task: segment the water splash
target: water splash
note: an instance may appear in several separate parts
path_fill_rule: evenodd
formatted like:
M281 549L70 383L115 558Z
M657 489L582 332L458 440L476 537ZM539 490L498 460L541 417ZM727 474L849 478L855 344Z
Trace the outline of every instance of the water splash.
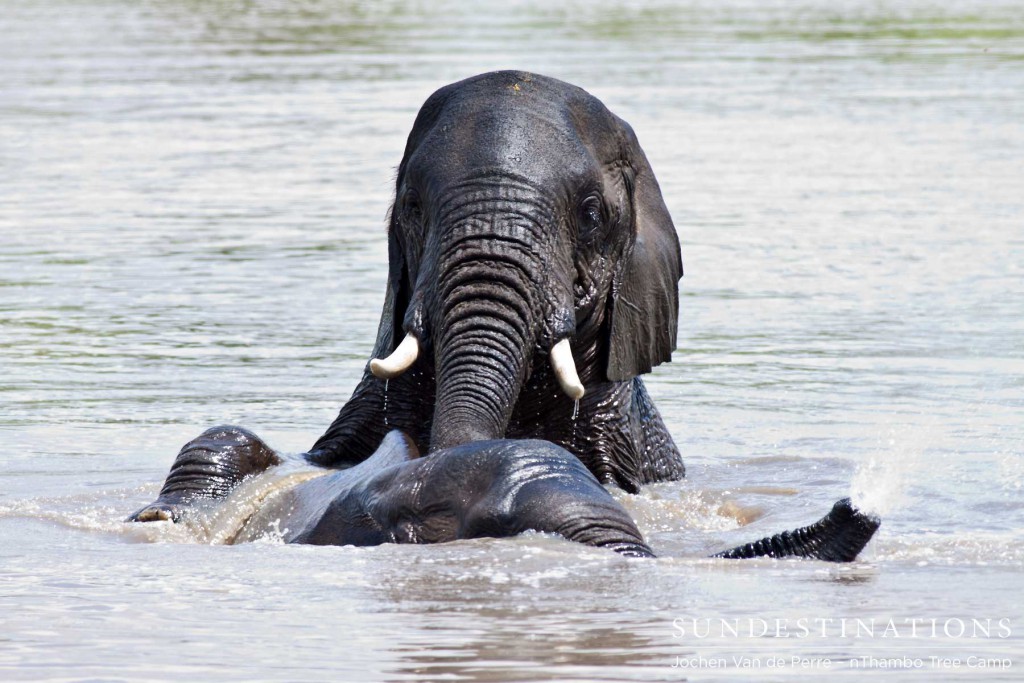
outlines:
M310 468L303 463L287 462L282 465L244 480L225 499L214 504L208 513L198 516L195 532L200 542L211 544L230 544L242 540L250 540L267 535L273 539L275 532L278 537L287 532L281 530L278 523L271 522L270 528L254 529L251 523L258 512L265 508L275 499L301 483L324 475L326 471Z
M246 479L225 500L197 501L179 522L157 521L142 523L125 522L125 517L143 501L155 499L160 485L155 484L56 497L42 497L0 504L0 519L15 518L43 520L71 529L116 535L132 541L150 543L231 544L255 514L277 496L308 480L322 476L329 471L314 468L296 460ZM289 531L271 523L268 529L247 529L244 541L266 537L271 542L280 542Z
M122 523L119 531L138 541L158 543L193 543L219 545L263 539L267 542L282 542L287 530L280 529L279 523L271 521L265 529L246 528L256 514L275 499L298 484L323 475L323 472L308 468L304 464L287 463L249 478L240 483L225 499L194 503L179 522Z
M618 489L611 490L612 495L626 508L642 532L648 534L663 532L683 533L734 530L760 515L759 509L751 507L752 514L724 496L721 492L696 489L681 485L677 482L647 485L637 494L628 494Z
M851 481L851 497L855 505L862 510L883 517L905 506L908 502L907 490L924 465L924 454L934 436L935 424L914 426L890 426L884 441L880 441L872 455L858 467Z
M893 509L903 506L906 474L902 469L900 459L872 456L867 463L860 466L854 476L851 485L851 497L855 505L863 511L881 516L891 513Z

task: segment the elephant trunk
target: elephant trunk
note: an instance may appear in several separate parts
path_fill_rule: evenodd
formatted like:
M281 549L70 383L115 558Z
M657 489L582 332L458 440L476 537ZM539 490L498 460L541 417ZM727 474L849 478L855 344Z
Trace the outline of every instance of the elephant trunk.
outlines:
M844 498L836 503L830 513L814 524L791 531L781 533L719 553L713 556L730 559L745 559L757 557L801 557L833 562L852 562L871 539L881 523L878 517L862 512L854 506L849 498Z
M536 278L540 268L525 236L519 241L513 235L530 232L533 226L509 217L491 216L484 219L491 227L499 221L505 224L501 239L485 236L481 219L470 221L450 231L442 257L436 295L434 347L437 391L430 450L452 447L466 442L500 438L504 436L521 389L528 377L537 340Z

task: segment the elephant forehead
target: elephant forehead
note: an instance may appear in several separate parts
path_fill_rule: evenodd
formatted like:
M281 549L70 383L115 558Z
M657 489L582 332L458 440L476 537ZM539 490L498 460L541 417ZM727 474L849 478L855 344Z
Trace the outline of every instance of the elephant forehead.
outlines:
M489 96L482 94L449 102L411 160L410 171L439 176L436 180L459 181L476 174L483 169L518 175L544 187L592 169L596 165L588 147L584 144L568 111L557 103L537 97L526 97L501 92Z

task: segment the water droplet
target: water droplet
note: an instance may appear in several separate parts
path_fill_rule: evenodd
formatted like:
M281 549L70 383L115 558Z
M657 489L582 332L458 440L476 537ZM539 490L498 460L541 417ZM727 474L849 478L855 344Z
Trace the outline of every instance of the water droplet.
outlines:
M576 451L576 441L577 423L579 411L579 400L575 400L571 420L572 425L571 427L570 446L570 450L575 453Z
M389 380L387 379L385 380L384 399L384 404L383 408L384 416L384 425L388 427L388 392Z

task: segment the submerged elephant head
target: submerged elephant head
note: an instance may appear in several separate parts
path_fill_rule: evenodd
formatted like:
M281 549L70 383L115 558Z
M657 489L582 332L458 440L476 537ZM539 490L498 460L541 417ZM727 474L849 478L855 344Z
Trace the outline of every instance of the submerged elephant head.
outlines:
M675 347L678 303L677 282L682 273L679 243L655 177L632 129L584 90L550 78L518 72L484 74L440 89L425 102L417 117L398 170L394 203L390 212L388 286L373 360L355 396L314 450L349 459L341 450L374 449L388 427L400 426L431 450L477 440L516 436L547 438L578 454L604 480L628 480L627 489L644 480L682 476L682 467L644 466L640 434L623 454L614 442L625 431L664 427L635 377L668 360ZM660 444L679 457L666 433L655 439Z

